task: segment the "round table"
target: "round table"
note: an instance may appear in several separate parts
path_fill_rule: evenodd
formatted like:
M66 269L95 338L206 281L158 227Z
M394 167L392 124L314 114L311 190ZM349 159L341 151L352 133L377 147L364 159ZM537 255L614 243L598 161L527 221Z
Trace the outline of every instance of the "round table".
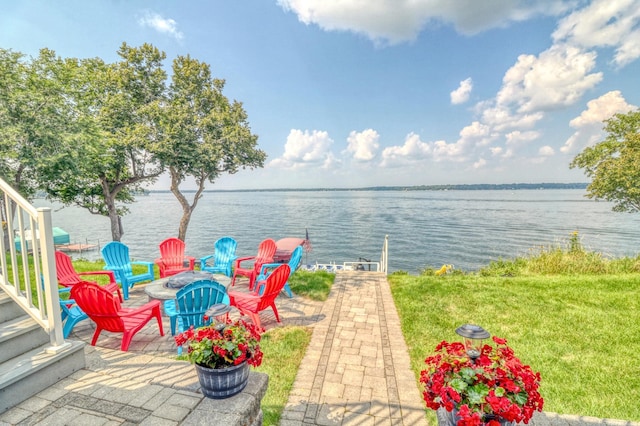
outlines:
M167 285L171 279L180 278L185 279L190 282L194 282L199 280L208 279L215 281L227 288L231 282L231 278L221 274L213 274L202 271L186 271L172 276L158 279L146 284L144 290L150 299L168 300L175 299L177 291L181 288L174 288Z

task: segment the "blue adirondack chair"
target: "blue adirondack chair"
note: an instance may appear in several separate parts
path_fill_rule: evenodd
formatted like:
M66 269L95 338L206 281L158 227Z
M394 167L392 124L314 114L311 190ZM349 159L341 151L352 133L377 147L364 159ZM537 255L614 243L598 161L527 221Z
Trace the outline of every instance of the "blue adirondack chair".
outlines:
M178 332L183 332L193 326L196 328L211 323L211 319L204 321L204 313L214 304L222 303L228 305L230 304L230 299L224 286L212 280L199 280L185 286L176 293L176 299L165 301L164 306L165 314L170 317L172 335L176 334L176 327ZM179 355L183 352L180 345L177 350Z
M227 276L231 277L232 273L232 265L236 258L237 258L236 253L237 244L236 240L230 237L222 237L215 242L214 247L214 254L200 258L200 270L215 273L221 273ZM207 265L207 261L211 259L212 257L214 261L213 265Z
M293 297L292 292L288 283L288 280L298 268L301 262L303 250L302 246L297 246L293 251L290 259L288 263L290 270L289 276L285 285L284 286L284 290L290 298ZM276 268L282 264L279 263L273 263L269 264L263 264L261 268L256 282L260 282L265 280L272 271Z
M61 300L59 300L61 312L61 316L63 323L63 336L65 339L69 336L75 325L79 322L88 318L88 317L75 303L73 299ZM68 293L71 288L65 288L59 289L59 294Z
M129 249L124 243L113 241L108 243L102 248L101 253L106 265L104 269L114 271L117 282L121 284L124 300L128 299L128 293L135 283L154 280L153 262L131 261L129 255ZM144 265L147 269L144 273L133 274L132 265Z

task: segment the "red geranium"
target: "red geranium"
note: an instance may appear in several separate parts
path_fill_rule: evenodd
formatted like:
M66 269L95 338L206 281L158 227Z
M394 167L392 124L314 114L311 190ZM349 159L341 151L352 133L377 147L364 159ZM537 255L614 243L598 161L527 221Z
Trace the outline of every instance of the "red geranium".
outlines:
M511 421L528 423L535 411L542 411L544 401L538 390L541 378L539 373L534 373L528 365L523 365L508 346L505 339L493 337L495 346L484 345L478 358L474 361L467 356L464 345L458 342L450 343L444 341L437 345L435 354L425 358L426 369L421 372L420 382L425 386L423 397L428 408L436 410L444 407L447 411L458 410L458 426L472 426L486 424L497 424L500 419Z
M221 325L214 324L196 328L192 327L188 330L175 336L176 345L187 347L186 358L192 363L211 368L223 368L240 364L246 360L251 365L255 367L261 365L263 355L259 344L261 336L258 330L254 325L241 320L233 322L229 321Z

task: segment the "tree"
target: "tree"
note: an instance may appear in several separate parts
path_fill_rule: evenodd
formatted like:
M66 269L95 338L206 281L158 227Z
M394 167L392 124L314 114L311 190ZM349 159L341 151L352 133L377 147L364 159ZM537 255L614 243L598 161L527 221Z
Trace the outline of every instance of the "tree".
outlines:
M59 145L56 150L60 154L41 165L39 181L50 197L66 204L73 204L87 209L92 213L109 217L113 241L119 241L124 233L120 218L129 211L122 205L134 201L133 192L156 179L164 170L149 148L153 142L155 124L152 112L164 100L166 74L162 67L165 54L149 44L137 48L129 47L124 42L118 52L122 60L113 64L107 64L96 58L81 61L68 94L74 101L76 112L74 119L75 131L66 144Z
M154 152L168 169L171 177L171 190L182 206L183 212L178 231L178 238L185 239L190 218L205 188L207 181L212 183L223 173L235 173L241 168L263 167L266 154L257 148L257 136L252 134L242 104L236 101L231 103L223 94L224 81L212 78L209 66L188 56L179 56L173 62L173 72L166 105L156 111L161 123ZM191 204L179 187L187 177L192 177L195 181L197 188Z
M66 95L69 82L75 65L73 60L63 60L55 56L53 51L46 49L41 50L38 57L27 60L23 54L0 48L0 177L26 198L31 199L39 189L38 167L45 163L59 142L68 137L69 129L68 122L72 121L74 106ZM6 208L4 199L0 199L0 218L4 224L8 219L5 215L15 216L15 204ZM5 244L8 244L9 232L5 232Z
M600 142L594 146L588 147L574 158L570 165L571 169L576 167L584 169L586 175L593 179L586 189L588 198L602 199L614 202L613 210L621 212L640 212L640 110L623 114L616 114L611 118L605 121L606 124L604 128L608 135L605 140Z

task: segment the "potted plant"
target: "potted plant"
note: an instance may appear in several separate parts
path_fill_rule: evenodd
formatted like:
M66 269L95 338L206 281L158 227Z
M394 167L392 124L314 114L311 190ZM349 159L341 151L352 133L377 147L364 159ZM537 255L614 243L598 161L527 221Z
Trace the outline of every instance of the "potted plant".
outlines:
M195 365L203 394L208 397L218 399L232 396L242 391L247 384L249 373L249 365L256 367L261 364L263 355L259 344L261 336L258 330L253 324L249 324L242 320L231 321L227 319L223 322L190 329L175 336L176 344L187 348L185 358Z
M428 408L437 410L438 422L461 426L483 425L496 426L518 422L528 423L535 411L541 411L543 407L543 399L538 390L541 378L539 373L533 372L530 366L522 364L504 339L493 336L494 346L486 344L478 347L479 351L472 354L468 345L458 342L450 343L443 341L436 346L435 353L425 359L426 369L421 372L420 382L425 386L423 397Z

